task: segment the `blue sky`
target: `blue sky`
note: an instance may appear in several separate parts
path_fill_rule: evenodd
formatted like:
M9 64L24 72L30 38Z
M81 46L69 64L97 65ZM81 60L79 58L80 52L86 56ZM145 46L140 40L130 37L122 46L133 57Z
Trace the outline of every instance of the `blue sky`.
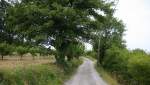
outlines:
M118 18L123 20L126 26L126 30L127 30L125 34L124 39L125 39L127 43L126 43L128 48L130 49L139 48L146 50L150 52L150 0L119 0L119 4L117 6L117 10L115 16L118 17Z

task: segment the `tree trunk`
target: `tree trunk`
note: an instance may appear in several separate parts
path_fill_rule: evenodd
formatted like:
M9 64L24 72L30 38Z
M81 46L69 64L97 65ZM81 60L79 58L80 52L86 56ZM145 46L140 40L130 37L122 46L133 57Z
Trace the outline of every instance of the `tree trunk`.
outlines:
M99 56L99 61L102 66L103 66L103 61L105 56L106 50L104 47L102 51L101 49L101 52Z
M1 60L4 60L4 56L2 54L1 56Z
M23 55L21 55L20 58L20 60L23 60Z

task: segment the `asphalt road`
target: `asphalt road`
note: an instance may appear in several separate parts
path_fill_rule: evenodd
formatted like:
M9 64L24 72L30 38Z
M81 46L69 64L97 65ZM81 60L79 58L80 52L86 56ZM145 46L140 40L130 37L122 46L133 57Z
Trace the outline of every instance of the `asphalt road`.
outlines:
M107 84L99 75L96 71L94 67L94 65L93 61L89 60L90 59L85 59L83 64L79 67L76 74L68 81L63 85L107 85Z

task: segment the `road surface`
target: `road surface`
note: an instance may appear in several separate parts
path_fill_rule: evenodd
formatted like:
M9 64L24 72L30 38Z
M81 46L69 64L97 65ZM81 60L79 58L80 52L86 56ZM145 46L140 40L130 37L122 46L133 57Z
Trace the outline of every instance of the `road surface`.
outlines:
M94 63L90 60L89 59L85 59L83 64L78 68L77 73L73 76L71 80L67 81L64 85L108 85L106 83L99 75L96 71L94 67Z

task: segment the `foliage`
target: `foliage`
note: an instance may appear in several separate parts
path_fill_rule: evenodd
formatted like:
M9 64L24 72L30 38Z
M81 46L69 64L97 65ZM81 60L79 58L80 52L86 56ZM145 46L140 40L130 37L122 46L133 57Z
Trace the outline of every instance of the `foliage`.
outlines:
M37 53L41 52L40 51L40 49L35 47L31 47L30 49L29 47L29 51L32 55L34 61L35 57L37 54Z
M44 56L53 55L54 53L53 52L55 51L53 51L48 48L42 47L44 46L41 46L37 47L29 47L28 52L29 53L32 55L34 61L35 55L36 57L39 53L41 55L39 56Z
M125 47L123 36L124 31L125 31L123 22L115 17L114 16L115 8L113 10L114 2L108 2L104 0L62 0L21 0L20 2L12 1L13 3L4 0L0 0L0 53L3 60L3 56L11 54L12 52L16 52L20 55L22 60L23 55L27 53L31 53L34 57L38 53L41 55L45 55L54 54L56 59L57 63L62 66L66 72L69 68L76 67L80 61L71 61L75 58L79 58L79 56L83 55L84 51L84 47L83 42L89 42L93 45L94 51L88 54L96 58L97 58L98 64L102 66L109 71L117 76L123 82L135 85L139 84L144 85L148 85L150 82L150 62L149 64L150 58L148 54L142 50L136 49L132 51L128 51ZM22 72L20 75L23 73L22 71L15 71L12 77L17 77L13 79L15 80L10 80L5 74L4 81L1 83L6 85L11 83L15 85L17 79L20 85L24 83L28 83L32 85L40 85L37 80L40 80L45 77L39 75L50 75L51 80L51 73L44 72L44 74L41 74L35 71L32 72L32 70L27 71L27 76L23 75L27 81L19 80L22 78L16 73ZM56 50L52 52L51 49L47 49L46 46L53 46ZM42 85L49 82L45 80L47 80L49 76L42 81ZM34 81L30 81L31 77Z
M82 60L80 59L73 59L69 61L65 64L67 64L64 68L65 73L68 74L70 72L74 72L77 67L78 69L78 66L82 64Z
M79 60L73 60L68 64L70 64L67 73L63 71L63 69L53 64L36 65L32 65L28 67L24 68L20 67L18 67L14 69L1 69L0 72L0 85L62 85L66 79L68 79L72 74L76 68L80 65Z
M3 59L3 57L6 55L8 55L12 53L12 49L13 47L12 46L5 43L0 43L0 54L2 57L2 61Z
M96 35L94 35L93 39L94 37L94 39L92 43L93 45L94 51L97 52L97 59L100 64L102 64L104 58L106 54L107 49L109 49L113 47L114 46L121 48L124 48L125 47L123 39L122 39L124 31L125 31L123 22L112 16L114 15L109 16L111 15L109 15L105 17L107 18L105 20L104 18L104 23L100 23L99 21L100 27L99 25L99 30L96 31Z
M100 10L106 14L111 14L113 11L111 7L113 5L110 3L106 3L105 1L99 0L89 0L85 1L75 0L63 0L65 1L57 0L44 0L40 1L34 0L23 0L19 3L17 3L7 9L6 22L7 30L12 32L16 38L23 42L29 43L33 45L38 46L42 44L54 46L57 52L55 56L57 61L61 61L59 63L63 64L67 61L64 56L68 56L68 53L63 53L67 51L63 51L68 49L72 50L69 54L75 50L76 55L73 53L74 54L69 57L78 56L83 52L80 50L83 50L83 46L82 46L78 48L78 45L73 45L70 44L79 43L92 39L91 34L98 28L94 28L97 26L97 16L102 16L98 18L101 19L100 23L103 23L103 18L106 18L100 14L95 11ZM91 20L90 16L93 16L95 19L95 21ZM71 45L74 49L70 49Z
M28 53L28 48L26 47L21 46L17 46L15 49L18 54L20 55L20 59L22 59L23 55L27 53Z
M117 76L117 77L120 82L121 83L127 85L131 84L132 85L148 85L150 82L150 78L149 80L150 74L149 76L150 69L150 65L149 67L150 63L150 59L149 55L142 50L138 49L131 51L129 51L125 49L120 49L115 47L113 48L112 48L108 50L107 50L105 58L104 57L103 67L113 74L113 75Z
M100 73L100 76L108 83L106 84L113 85L120 85L116 79L108 72L102 67L96 66L96 70Z
M127 65L126 61L128 61L128 51L124 49L124 50L114 47L115 48L108 49L106 53L106 57L104 58L103 65L105 68L115 71L120 71L120 69L125 72L126 72L127 68L126 70L126 65Z
M7 7L9 7L9 3L8 2L4 0L0 0L0 43L9 42L10 43L12 39L12 38L8 33L7 31L6 33L5 27L6 29L5 19L5 15Z
M83 44L72 44L68 45L67 49L66 47L64 54L65 52L68 57L68 60L72 60L69 58L79 58L79 56L81 56L84 52L84 48Z
M136 83L141 84L148 85L150 82L150 56L148 54L141 50L142 51L137 51L133 50L131 54L132 57L128 60L128 66L127 64L128 68L128 70L129 76L130 74L135 82L136 85Z
M96 59L96 52L94 51L86 51L85 54L85 56L89 56L95 59Z

